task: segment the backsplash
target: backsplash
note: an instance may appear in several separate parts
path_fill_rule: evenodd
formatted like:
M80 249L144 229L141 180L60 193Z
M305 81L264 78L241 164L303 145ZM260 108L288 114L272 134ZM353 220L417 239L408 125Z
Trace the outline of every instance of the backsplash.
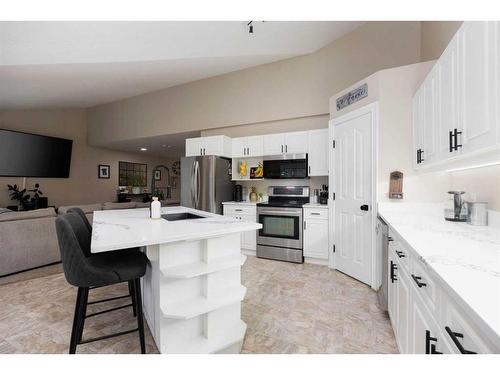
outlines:
M309 186L311 195L314 189L321 189L322 184L328 184L328 176L321 176L319 177L311 177L307 179L266 179L246 181L238 181L237 183L248 189L248 193L250 193L250 187L256 187L258 193L263 193L263 195L267 196L268 186Z

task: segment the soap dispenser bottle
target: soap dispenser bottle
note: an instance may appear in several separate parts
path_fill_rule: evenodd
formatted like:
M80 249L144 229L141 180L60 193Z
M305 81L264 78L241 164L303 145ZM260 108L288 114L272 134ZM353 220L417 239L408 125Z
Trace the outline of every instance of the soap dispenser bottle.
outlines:
M161 204L158 200L158 197L153 197L152 199L150 212L151 214L151 219L160 219L161 217Z

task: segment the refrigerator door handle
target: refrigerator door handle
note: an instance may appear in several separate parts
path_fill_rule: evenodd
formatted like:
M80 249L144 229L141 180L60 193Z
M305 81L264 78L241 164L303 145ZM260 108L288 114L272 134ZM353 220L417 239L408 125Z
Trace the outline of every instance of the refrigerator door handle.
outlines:
M190 191L191 197L191 203L193 208L195 208L195 177L196 161L195 161L192 166L191 171L191 187Z
M196 187L196 191L195 204L196 204L195 208L198 209L199 209L200 194L200 178L200 173L199 164L197 160L196 163L196 167L195 171L196 175L195 177L196 181L195 185Z

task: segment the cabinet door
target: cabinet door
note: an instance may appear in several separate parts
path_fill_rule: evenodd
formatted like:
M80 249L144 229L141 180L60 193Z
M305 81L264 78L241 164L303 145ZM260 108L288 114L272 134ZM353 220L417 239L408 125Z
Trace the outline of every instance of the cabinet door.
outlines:
M454 155L450 151L450 141L449 132L458 127L458 75L457 66L458 50L457 52L458 44L457 37L455 36L445 50L436 65L438 77L438 87L439 105L437 113L437 124L439 133L436 153L439 160L444 160Z
M242 157L246 156L247 138L245 137L242 137L238 138L233 138L232 141L232 157Z
M419 159L419 151L424 149L423 143L424 125L423 121L424 115L423 86L415 94L413 101L413 139L414 143L413 154L414 167L417 168L421 166Z
M322 259L328 259L328 220L321 220L309 219L304 221L304 232L303 230L304 238L304 256L307 257Z
M303 131L301 132L295 132L285 133L285 153L308 153L308 131Z
M257 235L256 231L250 231L246 232L242 232L241 237L241 245L243 249L252 250L256 250L256 239ZM256 216L254 215L243 215L239 217L242 219L240 220L251 222L256 222Z
M409 352L415 354L448 354L453 352L443 336L442 332L432 318L424 304L416 294L417 291L413 288L412 290L410 318L409 349Z
M308 140L309 143L308 148L308 162L309 170L308 172L309 176L328 176L329 169L328 166L328 147L329 143L328 138L328 129L322 129L316 130L309 131L309 135Z
M398 323L398 312L397 308L398 302L398 295L397 290L398 284L397 279L398 269L392 270L397 267L397 266L392 247L390 247L388 253L387 275L388 289L388 311L391 321L392 326L396 337L397 337ZM395 274L395 280L393 280L392 275Z
M192 138L190 139L186 139L186 144L185 142L186 147L186 151L185 153L186 157L195 156L200 156L202 153L202 142L201 138Z
M282 132L278 134L269 134L263 136L263 155L278 155L284 153L285 147L285 136Z
M211 155L224 156L224 141L223 136L211 136L209 137L202 137L203 156L204 155Z
M430 163L436 159L436 148L437 134L439 129L437 125L437 116L439 101L439 96L437 95L438 85L438 70L434 68L427 77L422 89L423 99L422 97L423 103L423 150L421 157L422 163Z
M410 282L409 277L405 271L398 267L397 294L397 310L398 310L397 314L398 318L397 323L397 337L400 349L400 351L404 354L408 353L409 324L410 302Z
M247 137L247 156L256 157L261 156L264 154L263 147L263 136L249 136L251 137Z
M459 129L463 134L457 138L462 146L461 152L466 153L489 147L496 143L496 92L497 88L496 79L498 72L496 72L496 51L498 47L498 42L496 34L496 24L492 22L465 22L458 32L459 50L458 68L459 76L459 115Z

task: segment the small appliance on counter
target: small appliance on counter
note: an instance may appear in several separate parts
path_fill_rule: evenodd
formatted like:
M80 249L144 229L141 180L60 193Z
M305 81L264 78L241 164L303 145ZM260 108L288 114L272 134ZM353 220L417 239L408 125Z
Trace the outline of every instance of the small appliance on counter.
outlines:
M445 220L450 221L460 222L464 222L468 221L468 217L467 206L461 196L466 193L463 191L450 191L447 193L451 195L447 201L444 212Z
M488 226L488 219L487 202L466 202L467 206L468 214L468 224L479 226Z
M237 202L242 202L243 200L243 194L242 185L236 184L234 188L234 201Z
M328 185L322 185L322 189L319 194L318 203L326 205L327 203L328 205Z

